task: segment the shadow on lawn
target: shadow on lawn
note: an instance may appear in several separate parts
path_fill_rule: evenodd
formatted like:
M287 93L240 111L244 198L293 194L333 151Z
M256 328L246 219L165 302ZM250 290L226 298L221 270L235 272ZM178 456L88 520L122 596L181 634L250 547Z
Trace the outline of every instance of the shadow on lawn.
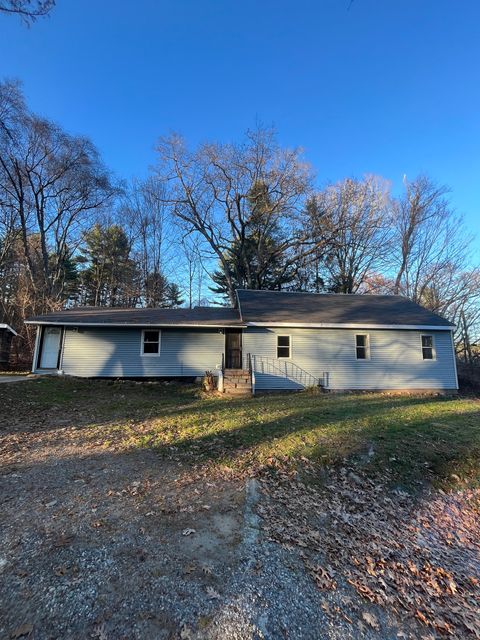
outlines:
M370 405L362 411L348 416L330 411L328 415L305 415L305 408L292 408L287 415L273 420L258 422L248 422L236 428L225 431L184 437L174 443L175 448L188 456L193 453L196 460L209 461L221 460L225 463L234 465L239 461L244 465L251 461L265 461L268 457L285 456L295 458L305 456L315 461L333 464L344 458L355 457L379 470L386 466L406 477L430 474L445 477L462 465L467 468L480 459L480 428L467 430L450 411L438 411L430 418L423 416L410 418L404 424L400 415L386 414L385 407L379 406L375 409ZM462 416L471 424L480 424L480 410L476 410ZM413 403L397 403L395 408L400 409L421 404L417 401ZM160 453L170 452L170 445L160 445L156 447ZM155 437L151 442L155 446Z
M480 405L473 402L465 406L456 398L424 396L393 396L375 394L317 395L309 393L242 398L204 397L197 387L182 385L145 385L126 382L117 384L105 381L55 380L38 381L30 386L24 397L27 406L17 410L26 412L26 424L4 415L2 432L40 432L73 427L86 434L86 441L104 439L107 447L121 445L132 450L146 448L156 450L161 456L191 463L218 463L245 468L263 463L270 457L308 457L323 463L331 463L352 456L363 457L374 468L388 466L406 478L422 475L443 477L462 466L473 473L480 457ZM34 403L29 416L29 402ZM370 448L374 455L365 455Z
M480 457L480 407L473 405L464 408L457 416L455 400L441 397L310 396L304 395L270 398L262 404L262 399L215 401L205 400L194 406L170 413L171 420L180 419L193 410L199 422L204 424L205 432L198 428L193 431L181 430L173 441L162 442L164 434L162 427L149 430L138 440L137 445L156 449L161 455L171 456L173 451L180 459L203 463L214 462L245 468L263 463L270 457L298 458L305 456L321 463L333 463L348 457L358 457L379 471L386 466L406 481L421 477L446 477L462 468L469 473L476 474ZM210 425L221 422L222 417L228 422L235 411L239 412L241 420L238 426L210 429ZM431 414L424 411L426 406L434 409ZM374 455L366 455L369 449Z
M114 637L119 628L130 637L162 611L175 636L187 602L194 602L196 611L206 611L215 604L201 597L207 584L222 593L232 574L220 572L236 565L235 550L241 525L241 505L222 493L224 484L211 485L201 472L205 485L176 483L177 477L190 474L189 463L209 464L218 461L250 467L274 455L308 456L321 461L363 455L371 444L375 452L367 464L380 468L384 465L397 466L391 457L402 459L399 471L407 478L416 478L427 462L433 472L445 474L475 454L480 457L480 405L441 398L351 395L341 396L297 395L242 399L205 398L195 388L153 387L46 381L46 385L32 386L21 399L16 412L31 416L29 428L11 428L15 402L2 415L3 430L12 433L12 452L20 451L22 461L5 470L1 492L4 497L4 519L9 525L14 560L4 568L6 578L0 587L7 630L18 628L18 620L30 620L47 635L98 635L92 621L106 616L105 629ZM363 519L365 545L375 524L387 550L394 549L397 543L406 549L406 560L418 558L418 537L411 543L406 539L399 513L383 511L379 501L373 520ZM290 522L295 535L304 512L314 528L324 505L307 508L302 503ZM283 571L277 584L267 572L265 579L273 581L272 597L298 609L294 590L282 592ZM448 541L450 567L463 550L456 538ZM238 606L240 589L218 602L229 616L228 602ZM333 542L351 548L351 529L339 540L337 529L331 531ZM295 505L289 486L280 515L289 517L288 507ZM227 533L217 530L217 515L233 521ZM162 443L159 436L167 429L179 430L169 443ZM119 440L101 446L114 423ZM413 520L419 512L414 502L406 515ZM200 566L204 561L214 568L211 578ZM193 525L198 532L185 538L181 532ZM200 510L192 514L187 508L196 500ZM131 446L121 446L123 437L132 435ZM34 436L32 456L28 450L29 432ZM366 556L365 547L356 547L358 559ZM53 444L49 455L38 455L40 448L47 449ZM209 545L201 546L203 532L208 534ZM62 453L63 438L73 448ZM319 601L309 610L308 615L320 610ZM386 556L394 561L394 571L398 569L398 556ZM158 624L162 633L167 625L162 617ZM373 491L367 506L379 499ZM271 562L271 554L265 556L264 568ZM32 592L35 597L24 599L23 593ZM151 436L150 442L140 442L142 436ZM433 538L429 527L428 552ZM201 510L206 501L212 509ZM150 635L158 638L157 628ZM322 536L330 534L325 526Z

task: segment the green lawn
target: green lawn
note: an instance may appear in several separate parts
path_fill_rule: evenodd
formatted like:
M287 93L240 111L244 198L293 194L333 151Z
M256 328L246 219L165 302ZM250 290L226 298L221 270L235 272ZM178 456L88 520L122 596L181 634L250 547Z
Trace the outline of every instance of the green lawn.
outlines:
M453 473L464 481L477 482L480 478L480 401L472 398L367 394L324 394L308 392L236 399L205 395L197 387L172 384L164 385L127 382L89 381L50 378L0 387L0 405L4 407L3 423L8 422L9 410L34 428L37 413L52 412L52 429L57 416L70 417L74 427L78 416L87 434L96 439L102 439L106 448L153 448L161 455L196 463L227 466L240 471L251 471L275 458L285 458L295 463L304 457L323 464L339 463L347 457L358 457L373 471L387 467L402 481L407 483L426 479L447 486L458 482ZM17 397L21 394L20 409Z

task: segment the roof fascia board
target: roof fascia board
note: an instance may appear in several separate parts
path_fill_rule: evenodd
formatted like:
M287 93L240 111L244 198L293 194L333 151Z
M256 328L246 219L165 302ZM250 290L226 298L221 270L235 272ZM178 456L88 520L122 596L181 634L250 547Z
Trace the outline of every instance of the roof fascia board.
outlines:
M14 336L18 336L18 333L9 325L5 323L0 323L0 328L6 329L10 331Z
M119 328L126 327L147 327L170 328L180 327L211 328L245 327L245 324L214 324L172 323L168 324L164 323L154 323L142 322L130 323L82 322L83 321L75 322L39 320L24 320L25 324L40 325L65 326L77 327L80 326L105 327L115 327Z
M452 331L456 325L421 325L407 324L403 325L397 324L349 323L301 323L287 322L283 323L279 322L247 322L245 324L249 327L280 327L303 328L330 328L353 329L398 329L421 330L443 330Z

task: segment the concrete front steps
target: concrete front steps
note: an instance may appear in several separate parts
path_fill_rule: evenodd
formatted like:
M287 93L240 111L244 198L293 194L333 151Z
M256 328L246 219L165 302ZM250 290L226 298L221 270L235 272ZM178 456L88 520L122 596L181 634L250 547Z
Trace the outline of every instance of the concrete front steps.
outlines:
M225 369L223 383L224 389L224 393L228 395L243 396L252 395L252 382L250 373L248 370L236 369Z

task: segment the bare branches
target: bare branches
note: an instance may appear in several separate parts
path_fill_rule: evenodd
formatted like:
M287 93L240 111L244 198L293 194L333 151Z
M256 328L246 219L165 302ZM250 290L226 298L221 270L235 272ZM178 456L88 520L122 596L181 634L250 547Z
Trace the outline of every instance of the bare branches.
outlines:
M56 3L56 0L0 0L0 13L19 15L25 24L30 25L40 17L47 16L54 7Z
M62 304L67 296L68 283L65 274L66 265L72 258L86 218L106 204L114 196L115 190L93 144L87 139L69 135L56 125L27 111L17 83L2 83L0 87L0 115L1 119L0 140L0 239L6 251L9 246L10 255L14 245L17 257L21 262L29 283L33 308L40 311L54 304Z
M480 329L480 273L469 257L470 238L447 198L448 190L422 175L407 183L401 198L392 198L387 183L376 177L343 180L314 194L312 173L300 150L281 148L272 130L260 127L247 132L239 143L204 143L191 150L178 134L161 139L158 144L158 164L154 174L144 182L135 181L119 194L90 140L68 134L56 125L27 111L18 82L0 82L0 286L4 313L7 317L79 302L149 306L179 306L183 293L189 305L205 304L204 287L236 304L235 288L274 289L288 288L315 291L399 293L405 295L456 322L459 344L468 358ZM121 255L121 269L112 263Z
M313 228L320 228L324 236L328 238L322 258L321 270L324 274L324 280L331 291L343 293L354 293L360 290L370 272L384 267L390 248L391 231L388 224L388 211L389 199L388 188L384 181L374 177L368 177L361 181L347 179L335 185L329 186L317 196L316 206L311 211L309 218Z
M421 273L425 271L427 263L438 262L438 255L436 260L435 253L445 254L445 247L441 249L436 230L433 234L432 229L444 228L453 216L445 196L449 190L444 186L438 186L426 176L420 176L410 183L405 181L405 191L403 197L393 202L392 213L392 220L399 249L397 252L399 265L395 280L394 292L398 294L402 291L415 299L418 295L419 282Z
M228 295L232 304L236 305L235 288L238 284L240 270L249 287L262 287L262 273L268 269L264 265L276 258L280 247L282 252L301 243L300 215L310 188L311 175L309 166L301 159L301 150L286 150L279 147L271 130L260 128L247 132L243 143L223 145L215 143L204 144L193 152L188 150L183 140L177 136L161 139L157 148L159 154L158 177L165 186L166 194L165 200L188 234L192 231L202 236L216 256L222 268ZM269 248L264 236L276 229L282 234L279 242ZM230 268L228 255L234 249L240 268L233 274ZM252 269L252 240L254 236L257 249L253 261L264 263L259 269ZM252 192L259 184L263 190L262 195L252 199ZM263 222L259 226L259 216Z

